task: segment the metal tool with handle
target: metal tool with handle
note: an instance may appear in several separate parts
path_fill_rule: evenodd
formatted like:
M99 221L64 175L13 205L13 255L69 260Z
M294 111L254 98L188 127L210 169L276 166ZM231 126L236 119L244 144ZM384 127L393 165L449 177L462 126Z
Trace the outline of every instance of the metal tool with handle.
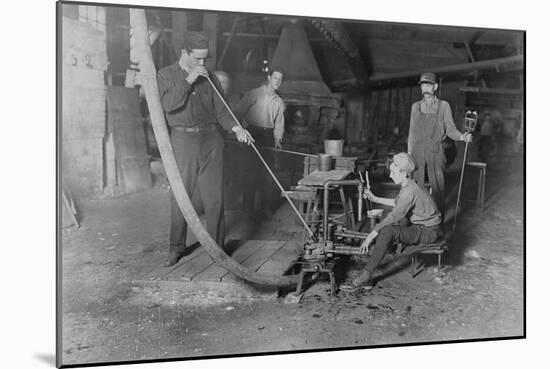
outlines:
M462 165L460 178L458 191L457 198L456 210L454 216L452 231L454 233L456 225L456 221L459 210L460 205L460 201L463 178L465 167L469 142L466 141L463 160ZM465 115L464 122L464 128L467 133L472 133L475 129L477 122L478 117L476 111L467 111Z
M369 171L365 170L364 178L361 171L359 171L359 175L362 182L364 186L364 189L366 189L370 191L370 185L369 181L368 172ZM370 201L368 198L364 198L366 203L367 211L370 210L371 210ZM363 194L360 194L360 196L363 196Z

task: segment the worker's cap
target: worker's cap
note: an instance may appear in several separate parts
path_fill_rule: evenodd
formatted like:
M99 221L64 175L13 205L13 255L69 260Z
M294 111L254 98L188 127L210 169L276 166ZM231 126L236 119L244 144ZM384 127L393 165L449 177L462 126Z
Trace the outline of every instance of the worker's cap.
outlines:
M191 31L184 33L183 38L182 47L189 50L196 49L208 49L208 38L203 32L197 32Z
M414 161L412 157L407 153L403 152L396 154L393 157L392 162L400 169L410 174L410 173L414 172L416 166Z
M420 76L419 84L426 83L434 84L437 83L437 77L435 73L429 72L424 72L426 73L422 73Z
M274 72L278 72L284 75L285 73L284 69L279 65L272 65L268 67L268 75L272 75Z

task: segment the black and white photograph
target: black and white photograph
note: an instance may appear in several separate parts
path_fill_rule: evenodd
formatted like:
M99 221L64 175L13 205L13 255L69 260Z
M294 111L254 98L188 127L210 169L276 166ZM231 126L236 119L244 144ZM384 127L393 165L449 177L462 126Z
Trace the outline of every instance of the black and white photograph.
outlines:
M527 130L527 119L544 126L544 103L528 104L527 93L533 77L545 74L529 67L534 59L531 25L495 8L428 2L408 13L385 4L379 12L374 3L306 4L137 0L111 2L50 1L50 15L29 4L27 12L44 13L48 24L32 23L34 43L26 43L35 56L10 72L22 93L12 94L23 104L6 109L24 114L5 121L19 133L4 135L12 148L4 161L31 177L6 176L5 181L19 192L3 191L18 204L10 217L25 226L5 247L18 249L18 257L5 256L9 269L5 305L24 315L2 314L18 327L11 335L12 347L31 347L34 360L52 368L131 364L136 367L258 367L283 367L352 365L425 367L518 366L538 348L531 346L546 322L528 313L528 307L543 307L544 286L528 287L527 281L544 280L544 238L527 237L527 228L544 230L544 181L527 176L527 157L536 160L538 174L545 174L544 134ZM56 38L53 44L39 41L40 28ZM541 214L526 217L528 197ZM52 75L45 83L33 77L46 68ZM466 7L453 19L435 15L453 12L454 7ZM527 156L527 131L530 149L538 145L542 152ZM37 337L47 334L48 344L37 344ZM35 137L52 147L35 146ZM45 84L47 93L33 89ZM19 161L28 154L29 165Z
M525 338L524 220L525 42L525 30L327 18L191 9L69 2L57 2L58 51L58 184L59 196L57 365L70 365L219 357L496 339Z

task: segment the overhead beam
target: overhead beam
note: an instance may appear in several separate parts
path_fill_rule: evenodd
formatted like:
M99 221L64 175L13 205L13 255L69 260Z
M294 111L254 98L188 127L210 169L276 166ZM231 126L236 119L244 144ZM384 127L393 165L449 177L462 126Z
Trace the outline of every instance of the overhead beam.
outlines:
M512 95L523 95L524 91L521 89L517 89L495 88L473 87L465 87L461 87L460 86L459 91L464 92L474 93L487 94L491 94Z
M467 42L464 43L468 52L470 59L471 62L476 62L476 60L472 51L469 43ZM482 84L483 87L487 88L487 85L484 79L482 77L480 80ZM478 76L476 70L475 77L477 81ZM474 44L472 43L471 43L472 45Z
M479 38L483 35L484 31L480 30L478 32L477 30L467 42L468 45L472 45L476 43Z
M251 33L239 32L232 34L234 33L228 32L223 32L221 35L225 37L231 37L252 38L264 38L277 39L281 36L279 35L273 34ZM308 41L313 42L327 42L329 41L323 38L308 38Z
M493 43L495 42L489 43L478 43L480 42L473 44L469 44L470 47L473 47L477 49L489 49L497 51L500 51L506 48L509 43ZM465 48L465 42L452 42L452 47L456 49L460 49Z
M454 43L460 47L463 47L462 40L466 40L480 46L504 46L514 41L517 31L511 31L484 29L457 28L441 26L403 25L388 25L356 23L345 22L349 33L356 41L365 38L366 40L377 39L389 41L402 40L421 40L425 42L441 43L444 44Z
M369 82L372 83L383 82L391 80L402 79L417 77L422 73L428 71L428 70L437 74L455 73L468 72L478 70L491 69L495 69L499 70L508 64L524 63L524 59L523 55L516 55L516 56L494 59L475 62L436 67L429 67L421 69L395 73L383 73L369 77Z

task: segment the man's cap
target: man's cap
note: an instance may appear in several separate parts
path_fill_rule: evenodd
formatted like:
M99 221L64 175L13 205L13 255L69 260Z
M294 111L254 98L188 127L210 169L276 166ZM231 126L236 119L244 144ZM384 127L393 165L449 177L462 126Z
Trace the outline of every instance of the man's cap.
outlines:
M410 173L414 172L416 166L414 161L411 156L407 153L403 152L396 154L393 157L393 163L400 169L405 172Z
M272 75L274 72L278 72L284 75L285 73L284 69L279 65L272 65L268 67L268 75Z
M419 84L426 83L434 84L437 83L437 77L435 73L430 72L426 72L421 74Z
M203 32L197 32L191 31L184 33L183 38L182 47L189 50L196 49L208 49L208 38Z

